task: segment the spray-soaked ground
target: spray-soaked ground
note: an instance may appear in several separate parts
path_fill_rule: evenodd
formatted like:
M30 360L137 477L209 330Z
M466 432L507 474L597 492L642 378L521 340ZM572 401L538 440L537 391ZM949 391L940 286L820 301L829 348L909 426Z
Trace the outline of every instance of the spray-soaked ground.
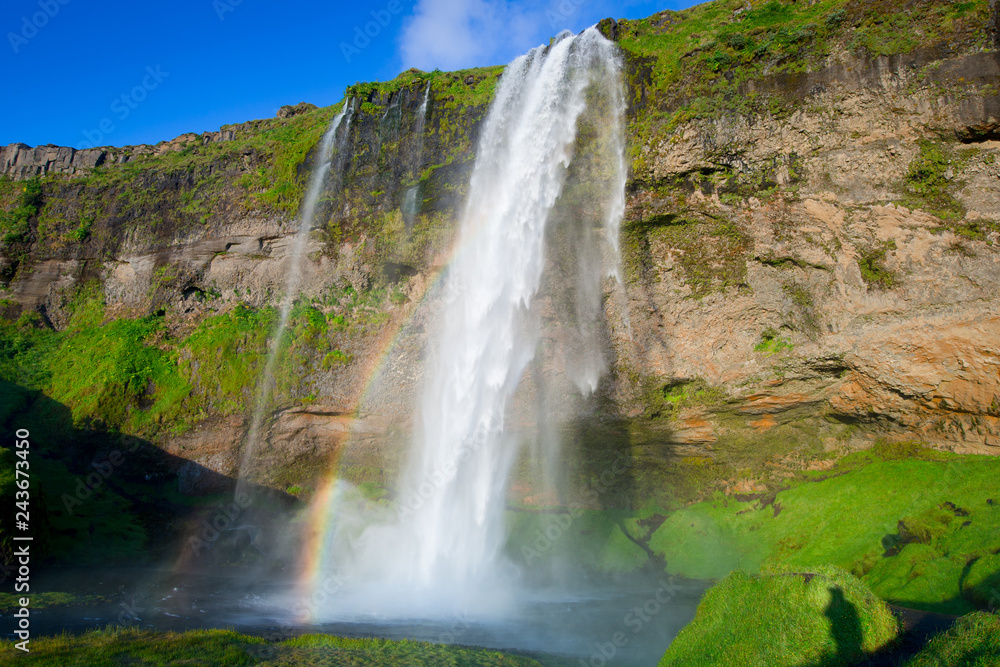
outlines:
M32 610L32 630L39 635L80 632L113 624L163 630L235 627L239 631L275 639L320 632L339 636L404 638L556 655L594 665L655 665L673 637L692 617L704 587L701 583L639 574L612 582L580 584L574 594L542 589L518 597L513 614L486 622L459 614L433 619L419 618L383 620L369 615L307 624L297 623L302 604L309 604L316 591L301 591L287 575L263 575L232 568L199 575L135 569L59 571L39 576L33 586L35 593L56 591L100 597L97 603ZM336 615L338 592L321 599L329 614Z

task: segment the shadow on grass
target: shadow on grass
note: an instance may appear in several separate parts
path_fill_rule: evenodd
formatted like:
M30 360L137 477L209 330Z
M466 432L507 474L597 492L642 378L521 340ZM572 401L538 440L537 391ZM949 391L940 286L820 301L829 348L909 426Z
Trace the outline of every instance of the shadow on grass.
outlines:
M867 657L860 662L850 663L859 667L901 667L911 658L925 648L929 641L952 627L958 617L954 616L890 605L890 608L900 621L901 631L898 641Z
M253 485L248 490L249 501L233 503L236 480L187 459L170 454L144 438L118 432L99 423L74 421L71 408L42 393L0 379L0 438L0 503L13 508L16 494L15 461L27 460L29 468L30 508L33 563L39 565L138 564L163 559L176 559L189 534L200 535L202 549L195 550L206 563L237 560L255 541L254 529L243 516L247 507L266 508L276 512L291 510L296 501L285 494ZM0 514L0 563L12 563L13 513ZM181 477L196 478L200 488L209 491L204 496L181 493ZM27 430L29 448L15 450L15 433ZM0 580L10 573L10 566L0 568ZM20 459L16 452L27 451Z
M856 608L845 596L840 586L834 586L829 588L831 599L823 614L830 620L832 636L837 646L836 657L842 664L849 664L852 658L862 652L862 630L859 615Z

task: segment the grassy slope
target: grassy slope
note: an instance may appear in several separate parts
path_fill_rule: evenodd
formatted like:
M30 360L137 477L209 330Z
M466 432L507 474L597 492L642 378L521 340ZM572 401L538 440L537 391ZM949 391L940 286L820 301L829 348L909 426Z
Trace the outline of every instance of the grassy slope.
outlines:
M758 578L735 572L706 593L692 622L678 634L659 663L661 667L688 665L725 665L729 667L797 667L801 665L833 666L854 664L866 654L874 653L893 641L898 633L897 621L886 605L852 575L836 568L823 567L810 579L788 572Z
M883 447L845 457L822 481L803 481L777 494L773 503L763 507L759 500L744 502L723 498L695 504L671 514L651 537L650 546L666 559L668 572L699 578L721 577L735 569L753 572L778 563L806 571L826 563L841 566L862 577L882 598L904 605L936 611L962 613L989 600L988 588L997 584L996 552L1000 551L1000 501L996 489L1000 460L983 456L960 456L923 449Z
M76 423L87 421L132 434L152 436L165 429L175 433L185 430L209 414L226 415L242 410L252 398L253 382L267 354L270 334L277 315L274 308L252 309L240 303L204 319L188 334L170 335L162 319L156 316L105 321L103 299L92 284L81 290L71 307L73 314L68 328L58 332L42 328L36 315L25 315L15 322L0 319L0 379L42 393L70 407ZM275 374L277 383L275 403L299 400L310 392L306 376L317 366L328 368L349 358L337 349L360 330L380 325L385 315L381 312L393 295L387 289L374 289L361 295L349 289L333 291L316 301L298 303L292 310L288 331L282 342Z
M378 639L348 639L319 635L309 635L277 643L227 630L215 630L161 633L129 629L111 629L78 636L67 635L31 640L31 664L43 666L83 665L94 667L126 664L133 665L310 665L329 664L362 666L415 665L521 667L536 667L542 664L534 659L492 651L410 641L394 641ZM12 661L17 653L11 642L5 642L0 651L0 661Z

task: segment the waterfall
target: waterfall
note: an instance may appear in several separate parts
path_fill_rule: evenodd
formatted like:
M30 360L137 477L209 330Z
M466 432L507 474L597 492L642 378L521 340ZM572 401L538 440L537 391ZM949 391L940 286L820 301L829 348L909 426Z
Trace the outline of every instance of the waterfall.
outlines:
M456 252L444 278L442 310L426 361L419 423L396 501L396 516L374 521L340 512L322 550L337 560L328 564L362 589L359 606L378 615L481 609L511 590L517 571L501 552L505 539L504 512L512 469L520 453L520 438L507 427L513 397L535 356L542 328L536 302L547 261L546 236L578 147L599 154L574 179L588 194L599 220L557 216L593 241L593 227L610 239L603 253L596 242L585 243L576 260L580 284L569 287L584 348L564 354L601 354L585 330L601 312L602 278L617 268L617 233L624 202L623 105L620 61L613 44L592 27L576 37L565 31L549 46L537 48L507 65L483 125ZM585 393L594 391L603 363L587 365L580 383ZM578 125L590 105L590 136L581 144ZM335 606L343 611L349 604L341 597Z
M424 136L431 84L428 80L424 90L423 99L416 116L413 133L417 143L413 170L415 178L419 179L423 160ZM415 184L408 188L404 195L402 210L407 231L411 229L417 213L417 198L419 186Z
M344 131L341 136L347 137L352 113L351 99L347 99L332 121L321 139L300 213L298 230L292 242L287 261L288 265L285 288L279 312L279 319L271 339L265 367L258 386L250 428L242 450L237 489L237 494L244 490L244 486L252 470L255 453L258 447L265 414L274 389L274 375L281 345L302 277L302 256L305 250L319 198L324 190L335 152L338 130L344 122Z

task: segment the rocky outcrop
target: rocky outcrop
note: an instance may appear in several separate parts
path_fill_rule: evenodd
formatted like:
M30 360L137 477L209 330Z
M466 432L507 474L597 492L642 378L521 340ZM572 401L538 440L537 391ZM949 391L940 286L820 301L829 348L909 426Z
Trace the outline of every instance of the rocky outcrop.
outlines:
M100 166L122 162L126 151L112 152L108 149L96 148L81 150L53 145L37 146L33 148L21 143L15 143L0 148L0 173L17 180L52 174L63 174L74 175Z
M314 104L303 102L301 102L295 105L285 105L279 108L276 115L279 118L287 118L313 110L317 108Z

